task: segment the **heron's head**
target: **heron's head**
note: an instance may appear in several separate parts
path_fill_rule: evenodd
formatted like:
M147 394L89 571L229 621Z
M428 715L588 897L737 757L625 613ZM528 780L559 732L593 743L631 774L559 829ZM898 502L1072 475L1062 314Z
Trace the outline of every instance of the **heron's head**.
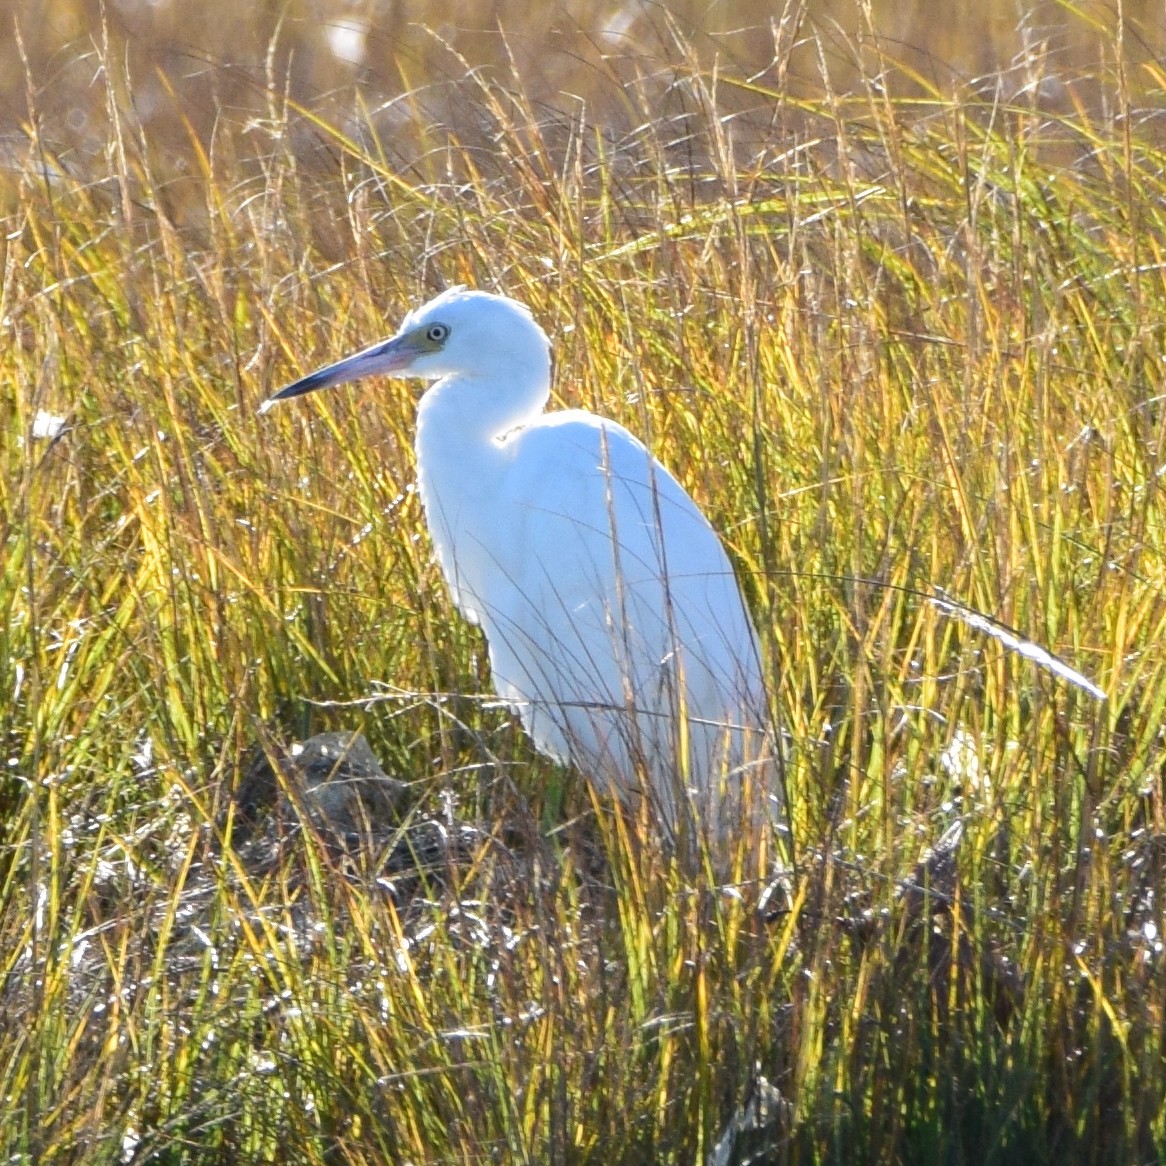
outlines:
M397 335L317 371L281 389L265 402L264 409L279 401L375 374L436 380L446 377L491 377L517 375L549 376L549 341L525 305L506 297L455 286L406 316Z

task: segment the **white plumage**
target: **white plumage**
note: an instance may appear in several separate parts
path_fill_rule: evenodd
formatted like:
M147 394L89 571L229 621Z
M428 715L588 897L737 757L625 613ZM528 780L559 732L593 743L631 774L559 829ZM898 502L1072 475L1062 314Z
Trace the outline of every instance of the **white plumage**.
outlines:
M723 547L693 500L641 443L619 424L582 411L543 412L550 393L550 343L525 306L505 297L454 287L407 316L396 336L298 381L275 394L274 401L377 373L434 381L419 404L416 446L420 490L429 529L454 602L486 635L495 688L515 710L539 751L575 765L592 781L624 798L646 792L666 830L675 832L687 805L703 834L721 845L781 812L757 638Z

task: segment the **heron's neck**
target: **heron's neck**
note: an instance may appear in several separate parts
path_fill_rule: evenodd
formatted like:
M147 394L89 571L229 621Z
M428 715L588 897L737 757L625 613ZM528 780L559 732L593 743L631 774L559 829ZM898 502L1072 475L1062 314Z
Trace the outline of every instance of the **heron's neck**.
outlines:
M515 446L502 437L538 417L549 394L549 374L533 370L524 378L447 377L435 383L423 396L418 408L416 439L418 483L430 531L455 602L472 621L478 622L482 602L487 604L491 572L482 570L482 565L506 561L506 551L495 544L507 537L505 521L499 523L494 504L512 461Z
M509 432L531 422L541 413L549 396L549 370L545 367L524 367L517 364L501 375L482 376L456 375L443 378L431 386L419 402L417 424L417 451L421 460L445 461L448 456L465 457L479 450L486 453Z

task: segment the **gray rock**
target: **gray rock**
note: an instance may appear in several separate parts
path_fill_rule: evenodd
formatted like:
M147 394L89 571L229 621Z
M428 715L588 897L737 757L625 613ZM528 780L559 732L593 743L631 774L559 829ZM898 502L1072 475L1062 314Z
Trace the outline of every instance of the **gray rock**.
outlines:
M289 821L306 816L316 828L341 837L383 834L394 827L409 785L386 774L364 736L354 731L320 733L287 749L257 750L240 785L237 803L245 819L254 823L266 809L276 808L279 817ZM272 762L279 766L278 778Z

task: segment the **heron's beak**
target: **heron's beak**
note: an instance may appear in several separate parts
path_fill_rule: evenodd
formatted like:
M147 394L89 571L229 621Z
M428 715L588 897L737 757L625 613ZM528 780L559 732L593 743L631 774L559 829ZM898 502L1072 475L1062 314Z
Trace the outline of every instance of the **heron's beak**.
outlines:
M407 332L373 345L362 351L316 371L282 388L266 400L260 408L262 414L278 402L318 390L332 387L372 375L390 375L404 373L418 357L434 350L434 346L421 332Z

